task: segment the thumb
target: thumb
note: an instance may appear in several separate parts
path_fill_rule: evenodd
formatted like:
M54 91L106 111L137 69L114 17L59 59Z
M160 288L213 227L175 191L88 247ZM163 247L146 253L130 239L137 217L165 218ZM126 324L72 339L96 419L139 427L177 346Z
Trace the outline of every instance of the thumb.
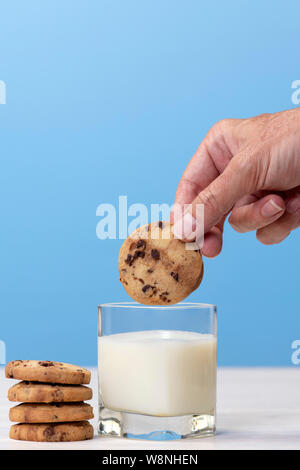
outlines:
M228 214L234 205L240 198L257 190L257 176L256 159L251 159L243 154L239 154L231 159L224 171L203 190L198 194L191 204L185 206L183 217L176 221L173 230L175 237L181 239L189 241L199 239L209 230L219 222L222 218Z

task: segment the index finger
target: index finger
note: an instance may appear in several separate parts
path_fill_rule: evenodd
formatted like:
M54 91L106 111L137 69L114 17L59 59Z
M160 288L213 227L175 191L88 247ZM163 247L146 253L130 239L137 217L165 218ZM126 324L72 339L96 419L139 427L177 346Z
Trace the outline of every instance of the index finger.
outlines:
M223 172L233 155L224 137L224 127L221 122L212 127L202 142L187 166L178 185L175 198L175 203L180 204L188 204L192 202L198 194Z

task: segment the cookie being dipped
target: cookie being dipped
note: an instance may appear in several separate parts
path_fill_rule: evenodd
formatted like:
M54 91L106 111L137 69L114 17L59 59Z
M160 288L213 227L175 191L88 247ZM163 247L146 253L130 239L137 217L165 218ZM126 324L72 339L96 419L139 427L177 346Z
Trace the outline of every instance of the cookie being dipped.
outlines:
M182 301L200 285L203 275L203 264L201 252L197 249L188 250L185 243L174 237L171 223L159 221L139 227L124 241L119 254L119 266L120 280L128 294L139 303L151 305L171 305Z

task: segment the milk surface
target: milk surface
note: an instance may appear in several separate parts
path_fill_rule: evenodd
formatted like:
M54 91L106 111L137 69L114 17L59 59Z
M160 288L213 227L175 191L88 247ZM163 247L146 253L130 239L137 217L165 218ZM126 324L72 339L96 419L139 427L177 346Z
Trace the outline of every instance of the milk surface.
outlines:
M99 383L102 397L105 407L115 410L140 413L158 416L175 416L191 414L209 414L214 412L216 397L216 339L213 335L182 331L155 330L115 334L98 338Z

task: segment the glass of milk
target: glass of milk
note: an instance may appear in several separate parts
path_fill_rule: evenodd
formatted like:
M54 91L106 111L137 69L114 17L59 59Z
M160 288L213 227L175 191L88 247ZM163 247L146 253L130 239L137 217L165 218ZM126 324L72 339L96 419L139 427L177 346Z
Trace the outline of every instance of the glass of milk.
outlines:
M215 435L216 381L216 352L217 346L216 309L214 305L195 303L181 303L171 306L147 306L132 302L104 304L98 307L98 365L99 387L99 435L120 436L130 438L157 440L166 440Z

